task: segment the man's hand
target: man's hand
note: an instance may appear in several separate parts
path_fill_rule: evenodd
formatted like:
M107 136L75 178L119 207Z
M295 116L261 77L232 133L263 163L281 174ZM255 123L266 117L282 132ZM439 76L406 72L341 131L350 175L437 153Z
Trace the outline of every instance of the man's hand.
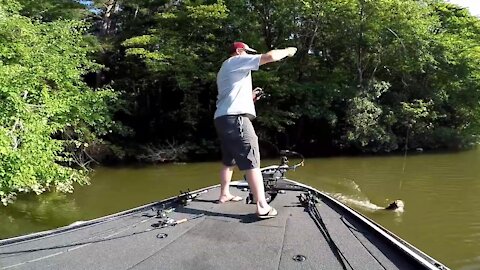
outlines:
M288 47L284 49L272 50L266 53L261 55L260 64L261 65L272 62L275 62L285 58L285 57L289 57L293 56L297 52L297 48L295 47Z
M259 87L256 87L252 92L252 97L254 101L254 102L259 100L264 94L263 89Z
M295 47L288 47L284 50L287 50L288 56L291 57L297 52L297 48Z

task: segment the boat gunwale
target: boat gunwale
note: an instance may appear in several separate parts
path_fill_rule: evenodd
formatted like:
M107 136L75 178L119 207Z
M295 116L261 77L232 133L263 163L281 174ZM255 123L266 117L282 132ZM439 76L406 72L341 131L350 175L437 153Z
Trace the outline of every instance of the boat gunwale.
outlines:
M22 242L31 241L35 240L39 238L47 237L73 231L102 223L113 221L120 218L143 211L143 210L162 204L170 203L176 199L178 199L182 194L170 197L169 197L160 201L153 202L119 212L85 221L79 221L82 222L78 224L72 223L69 225L64 226L49 230L42 231L13 237L4 239L0 239L0 247L4 247L10 245ZM210 186L193 191L188 192L191 194L199 194L206 191L220 186L220 184Z
M414 259L418 262L432 270L449 270L449 268L429 255L419 249L402 238L398 236L389 230L385 228L376 222L343 203L324 192L320 191L315 188L305 184L289 179L285 179L297 185L311 190L316 192L327 199L334 204L358 219L370 228L384 237L398 248Z

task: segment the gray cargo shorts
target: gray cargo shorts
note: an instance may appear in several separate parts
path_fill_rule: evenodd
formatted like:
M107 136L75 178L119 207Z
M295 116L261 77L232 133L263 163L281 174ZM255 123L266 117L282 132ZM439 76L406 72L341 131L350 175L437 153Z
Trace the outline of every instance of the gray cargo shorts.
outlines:
M247 116L241 115L228 115L217 117L214 121L218 136L221 142L222 162L225 166L233 166L237 165L240 170L247 170L260 167L260 155L257 136L250 120Z

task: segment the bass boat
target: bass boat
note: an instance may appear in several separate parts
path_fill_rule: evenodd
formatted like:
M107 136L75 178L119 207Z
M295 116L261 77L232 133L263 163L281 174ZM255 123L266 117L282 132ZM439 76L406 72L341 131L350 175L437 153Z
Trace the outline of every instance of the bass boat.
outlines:
M289 166L287 156L296 153L285 151L280 164L262 168L266 193L269 203L278 210L278 216L270 219L259 219L254 213L255 207L252 203L252 197L245 181L236 181L231 184L232 193L247 199L240 202L229 202L218 204L219 185L193 191L182 192L177 196L115 214L84 222L77 222L71 225L53 230L0 240L0 269L190 269L194 270L209 269L359 269L371 270L400 269L418 269L443 270L447 267L378 224L325 193L311 187L287 178L286 173L303 165L303 161L293 166Z

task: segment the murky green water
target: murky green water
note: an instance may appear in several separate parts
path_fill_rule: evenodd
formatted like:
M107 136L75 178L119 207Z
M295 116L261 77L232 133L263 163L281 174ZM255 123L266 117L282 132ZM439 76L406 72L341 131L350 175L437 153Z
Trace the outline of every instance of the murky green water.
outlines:
M405 160L403 156L381 157L354 157L313 159L307 160L306 166L290 174L290 178L306 183L333 195L366 215L453 269L480 269L480 184L480 150L466 152L443 154L410 154ZM74 194L45 194L41 196L24 196L10 206L0 208L0 239L26 233L44 230L66 225L78 220L86 220L113 213L179 194L179 190L195 189L218 183L219 163L198 163L196 164L155 166L140 168L98 168L94 174L91 186L78 187ZM374 211L379 207L385 206L391 201L400 198L405 202L405 211L401 214L385 211ZM237 171L234 177L242 178ZM264 162L264 166L275 162Z

